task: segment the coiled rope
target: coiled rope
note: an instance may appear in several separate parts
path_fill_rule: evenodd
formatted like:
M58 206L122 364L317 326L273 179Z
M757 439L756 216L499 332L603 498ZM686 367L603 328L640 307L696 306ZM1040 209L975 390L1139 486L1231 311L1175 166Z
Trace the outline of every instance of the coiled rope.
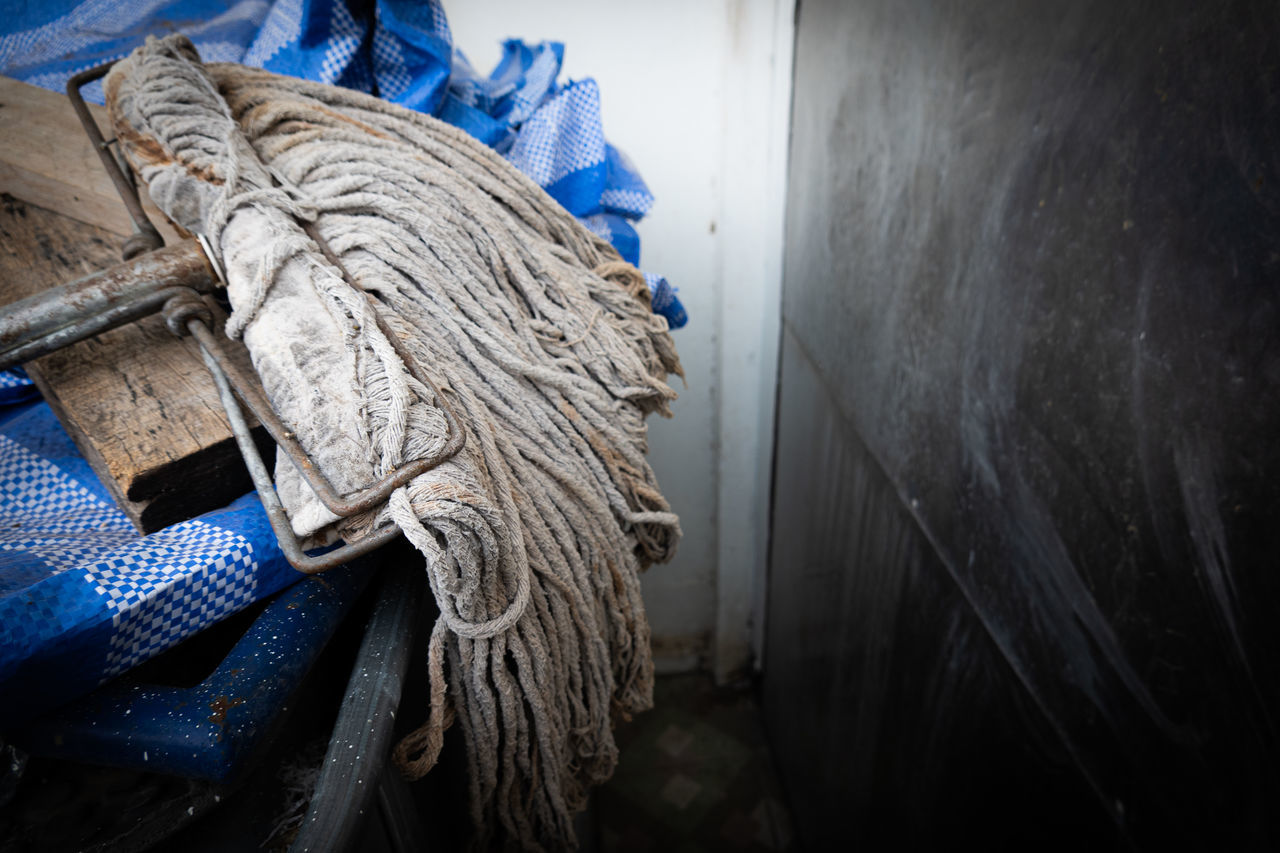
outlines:
M456 128L359 93L230 65L203 65L185 37L152 40L113 70L105 85L117 135L157 204L181 227L206 235L221 254L233 311L227 330L246 342L273 405L334 483L351 491L401 464L442 447L448 431L434 392L413 378L375 322L382 318L457 410L468 436L462 453L394 492L386 506L342 522L326 514L286 461L277 463L277 486L299 534L355 538L393 522L422 554L439 611L428 649L430 718L395 748L394 760L411 777L420 777L437 761L446 728L459 721L470 762L470 803L478 847L566 848L573 846L572 815L617 763L612 720L651 706L652 667L638 571L673 554L680 529L645 459L647 413L669 414L666 375L681 369L664 319L651 313L643 277L498 155Z

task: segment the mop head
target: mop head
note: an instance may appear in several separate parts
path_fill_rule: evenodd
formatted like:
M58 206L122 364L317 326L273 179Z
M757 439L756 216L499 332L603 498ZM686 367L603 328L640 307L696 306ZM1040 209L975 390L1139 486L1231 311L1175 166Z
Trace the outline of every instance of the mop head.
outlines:
M668 374L681 372L665 319L652 314L643 276L502 158L457 128L359 93L233 65L203 65L189 40L176 35L147 44L114 68L104 84L116 134L156 204L182 228L208 238L226 275L232 312L227 333L243 339L274 408L341 493L355 492L403 463L437 453L450 437L443 406L455 412L467 438L462 452L395 491L385 505L347 520L326 511L282 453L277 464L276 487L299 536L354 540L393 523L422 554L439 611L428 648L430 711L427 723L399 744L393 758L409 777L420 777L436 762L445 730L456 718L470 759L470 802L478 846L560 849L574 846L572 815L616 765L612 721L651 706L652 664L637 572L673 555L680 529L645 459L647 413L669 414ZM384 332L391 331L431 383L417 381Z

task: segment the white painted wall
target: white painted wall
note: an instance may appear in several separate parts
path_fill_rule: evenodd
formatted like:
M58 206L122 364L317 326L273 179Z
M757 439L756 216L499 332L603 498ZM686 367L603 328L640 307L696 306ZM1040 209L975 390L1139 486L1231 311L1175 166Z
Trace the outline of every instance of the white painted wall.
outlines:
M454 40L480 71L493 67L503 37L563 41L566 77L594 77L600 84L605 135L635 162L658 200L640 226L643 268L664 274L679 290L691 320L674 335L688 377L672 421L650 420L651 459L663 490L681 517L685 536L674 562L650 570L643 583L658 665L671 670L707 664L723 679L747 663L759 648L776 373L794 0L655 0L651 2L445 0Z

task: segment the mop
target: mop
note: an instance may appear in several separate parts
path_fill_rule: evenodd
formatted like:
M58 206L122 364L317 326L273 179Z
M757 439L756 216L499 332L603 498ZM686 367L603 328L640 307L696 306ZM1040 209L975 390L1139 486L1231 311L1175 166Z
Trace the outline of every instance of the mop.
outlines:
M438 610L427 652L430 707L427 722L397 745L393 759L410 779L423 776L437 760L446 728L457 720L469 758L469 802L478 848L564 849L575 845L571 816L617 764L613 722L652 705L652 665L638 572L673 555L681 530L646 461L646 415L670 413L667 374L682 372L665 320L651 312L643 276L498 155L456 128L366 95L234 65L203 64L185 36L150 41L111 71L104 88L118 139L156 204L180 227L207 238L224 273L232 312L226 330L246 344L272 405L338 489L352 492L407 461L436 453L449 437L444 407L454 410L466 433L462 452L393 492L384 506L343 519L326 510L282 453L275 482L296 533L312 542L352 541L394 524L423 555ZM417 380L388 336L394 337L431 384Z

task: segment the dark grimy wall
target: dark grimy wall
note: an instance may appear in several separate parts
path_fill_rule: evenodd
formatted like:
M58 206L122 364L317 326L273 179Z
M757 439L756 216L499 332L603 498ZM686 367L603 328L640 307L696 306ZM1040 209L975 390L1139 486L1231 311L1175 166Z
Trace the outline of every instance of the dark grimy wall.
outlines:
M1100 842L1121 848L1206 842L1232 849L1278 846L1280 738L1280 2L978 0L802 0L799 7L784 292L784 322L764 686L768 722L804 842L929 846L970 838L1003 848Z

